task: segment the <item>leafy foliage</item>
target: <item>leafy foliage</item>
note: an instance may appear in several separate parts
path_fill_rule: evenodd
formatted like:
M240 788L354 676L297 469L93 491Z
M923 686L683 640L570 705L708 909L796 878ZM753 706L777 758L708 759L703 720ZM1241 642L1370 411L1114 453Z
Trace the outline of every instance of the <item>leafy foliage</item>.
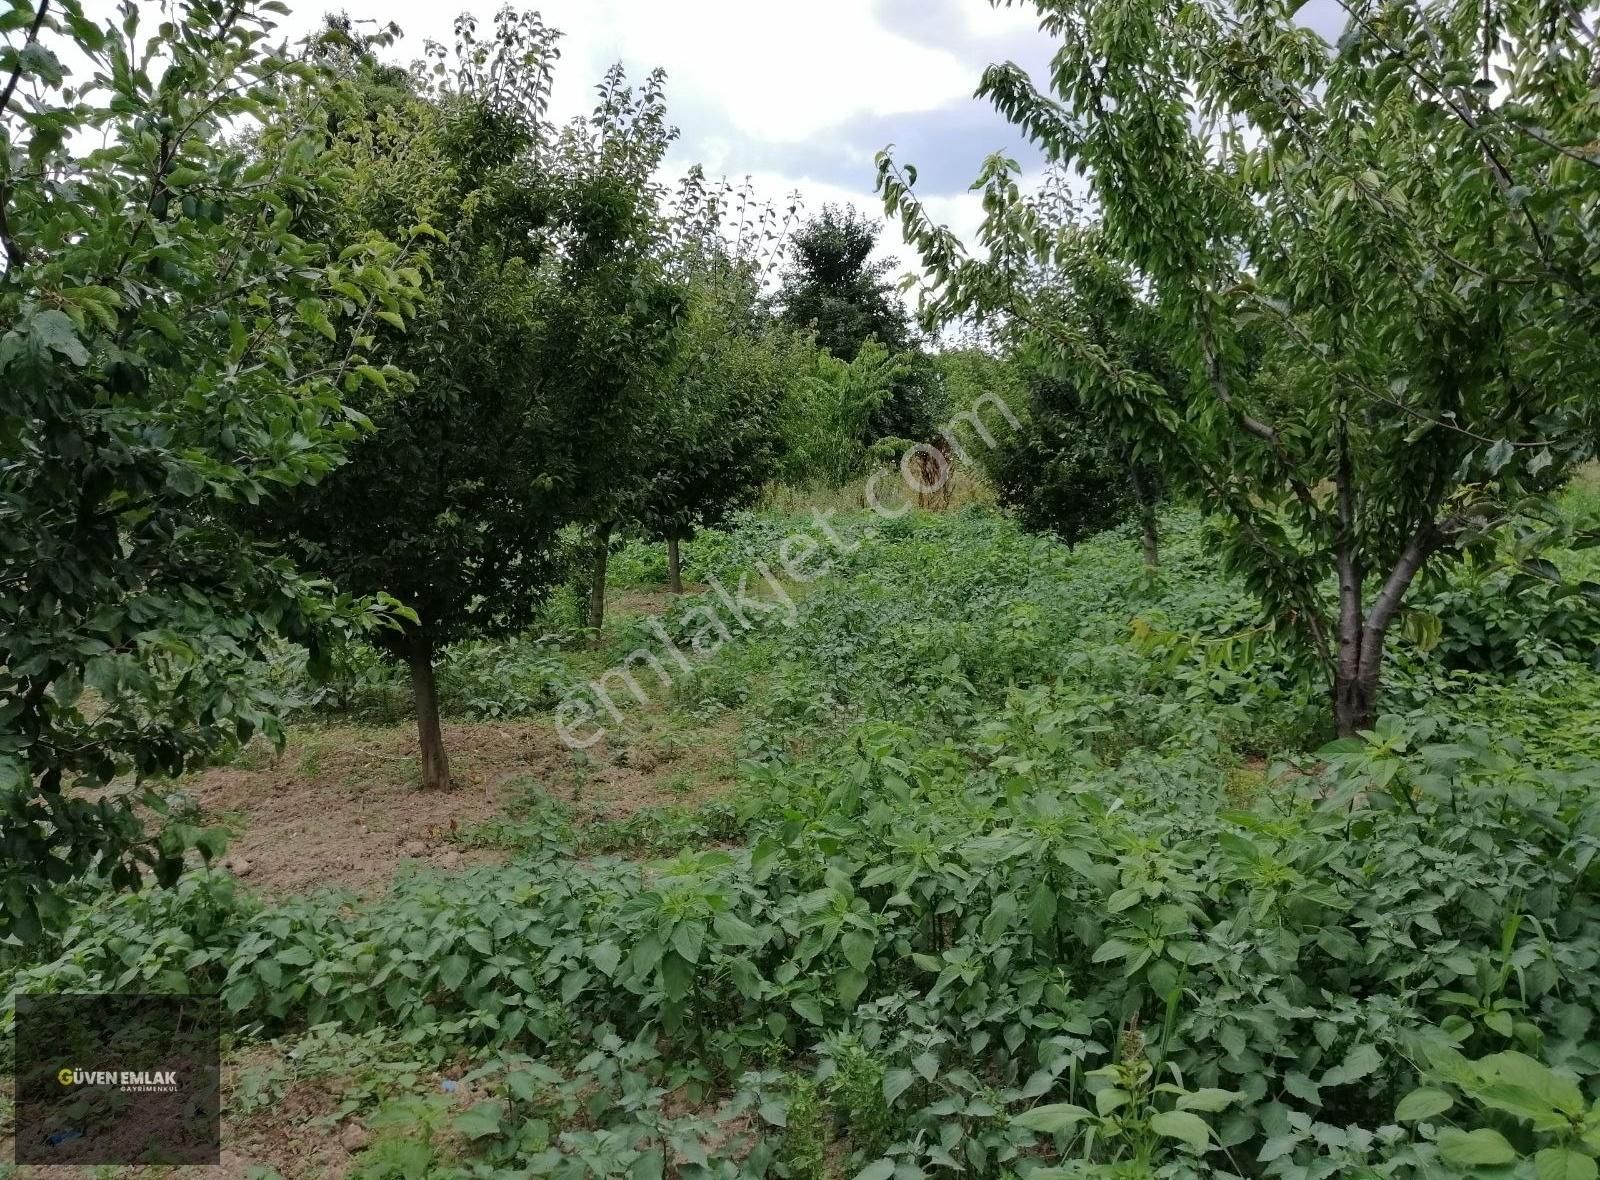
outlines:
M226 877L198 871L171 891L105 899L80 912L58 958L15 970L16 988L198 988L220 991L241 1022L287 1033L332 1022L446 1055L470 1045L489 1106L465 1113L466 1158L436 1169L526 1167L585 1177L659 1166L682 1175L765 1175L816 1156L791 1133L794 1105L823 1100L837 1121L821 1146L866 1175L1083 1171L1121 1175L1422 1176L1490 1146L1490 1130L1530 1161L1547 1149L1592 1156L1583 1129L1599 1079L1595 763L1546 769L1435 696L1433 716L1257 771L1256 789L1240 791L1236 752L1272 733L1262 716L1284 708L1229 680L1205 695L1130 643L1129 614L1162 615L1178 626L1248 610L1248 592L1218 579L1211 547L1191 516L1168 518L1169 556L1159 580L1144 579L1137 543L1111 533L1068 551L988 516L965 514L849 523L839 570L800 600L801 628L768 627L718 655L754 689L745 705L752 761L732 815L712 829L677 828L679 845L617 845L645 861L600 852L555 815L531 814L515 863L404 879L389 897L361 903L336 895L263 905L236 895ZM1521 1053L1587 1093L1573 1129L1519 1131L1494 1114L1457 1119L1464 1142L1408 1095L1420 1087L1466 1091L1447 1049L1470 1061ZM736 554L783 523L765 520L727 547ZM770 1072L784 1066L813 1074L814 1092Z
M907 364L875 341L867 341L852 361L840 360L824 352L813 353L796 377L780 419L786 448L785 470L789 479L798 484L816 483L837 486L860 474L868 462L875 416L894 396L895 387L908 376Z
M1013 161L992 157L979 182L986 198L982 261L931 222L889 157L879 159L886 208L903 218L937 285L929 316L1002 315L1137 444L1137 454L1180 476L1230 519L1229 564L1247 577L1273 628L1304 641L1326 668L1338 728L1349 734L1372 724L1389 630L1423 568L1471 549L1594 452L1595 368L1594 252L1585 227L1600 187L1588 123L1596 44L1583 19L1547 16L1539 5L1438 0L1349 8L1348 29L1335 48L1295 21L1295 4L1039 1L1042 27L1061 41L1045 94L1015 65L992 66L980 91L1045 150L1053 166L1086 182L1092 213L1061 182L1025 197ZM1162 347L1160 368L1102 338L1094 309L1106 306Z
M374 234L352 238L340 252L302 233L292 211L347 186L350 178L325 153L312 112L340 101L314 66L268 48L274 4L167 4L171 33L147 42L138 6L102 27L74 3L13 5L3 22L0 235L5 271L0 283L0 381L0 699L0 937L35 938L60 913L59 886L92 870L128 886L148 870L171 882L189 846L214 854L219 837L175 823L151 846L131 807L160 801L143 784L199 765L259 731L277 736L279 703L266 668L283 641L309 646L319 661L333 632L375 622L382 604L351 602L229 526L230 511L324 479L365 422L340 401L345 392L385 380L366 323L376 314L401 322L418 298L416 275L398 264L402 248ZM261 125L249 151L223 142L223 129L245 119ZM95 792L123 774L139 789L113 799ZM69 76L60 56L81 59L83 82Z
M995 447L982 449L983 461L1001 504L1015 511L1025 527L1054 533L1071 544L1137 517L1145 520L1153 565L1157 546L1154 521L1161 476L1157 471L1132 459L1130 451L1107 434L1104 421L1090 412L1069 385L1013 360L1010 364L1025 371L1014 378L1026 396L1021 401L1022 427L1007 431Z
M417 260L427 296L405 332L388 325L385 346L414 379L402 388L375 387L360 404L379 427L332 477L295 499L292 510L263 513L257 526L289 539L305 560L347 588L393 592L418 616L390 646L411 664L427 784L445 787L450 778L438 731L432 668L434 648L455 639L519 631L565 572L556 534L573 520L606 519L622 494L619 456L638 452L636 428L648 412L649 383L670 352L677 301L659 270L660 226L653 173L668 142L660 76L634 96L618 71L606 77L594 115L558 132L545 121L557 36L536 18L506 9L485 42L471 17L459 18L453 69L442 46L433 49L440 77L398 92L368 45L353 46L346 65L364 101L329 130L355 181L324 204L314 222L335 241L372 233L423 233L430 241Z
M814 331L818 346L831 357L847 364L858 360L869 341L874 341L899 361L886 397L869 408L856 441L865 446L883 437L922 439L929 437L940 421L943 406L932 361L919 350L906 309L887 277L893 261L872 258L883 226L848 207L827 206L795 232L791 260L775 298L783 320L797 329Z
M648 473L641 520L649 534L670 541L673 552L699 528L718 525L731 512L750 505L778 468L785 442L779 418L796 375L810 359L801 337L774 324L760 312L760 284L783 246L774 209L753 210L749 194L725 212L728 191L706 191L698 175L691 175L672 214L682 239L675 252L674 278L686 291L686 308L674 357L654 397L654 420L648 431L648 451L654 466ZM731 241L723 218L736 219Z

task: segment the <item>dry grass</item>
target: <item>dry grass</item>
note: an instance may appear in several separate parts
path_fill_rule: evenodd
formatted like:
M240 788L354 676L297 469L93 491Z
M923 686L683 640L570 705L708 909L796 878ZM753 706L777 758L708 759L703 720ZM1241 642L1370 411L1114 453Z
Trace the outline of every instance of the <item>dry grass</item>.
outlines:
M975 469L958 462L954 467L947 487L940 503L919 503L917 495L903 483L894 468L885 465L874 486L878 504L893 512L905 503L938 511L953 511L972 504L991 506L995 503L995 491ZM873 477L869 474L837 487L814 485L799 488L784 484L772 484L764 493L760 505L761 509L784 513L809 512L813 509L843 513L870 508L868 486Z
M297 730L281 754L211 770L186 781L185 788L197 794L204 818L234 830L226 863L253 887L271 895L302 893L333 884L368 896L387 890L396 869L408 860L451 871L495 856L493 852L460 849L455 837L491 818L528 790L540 791L596 818L623 818L647 807L698 804L728 791L733 783L739 723L732 714L690 728L660 710L641 710L587 751L575 752L563 744L550 721L538 720L455 724L444 726L455 786L451 791L426 791L419 788L417 736L412 726L376 727L331 726Z

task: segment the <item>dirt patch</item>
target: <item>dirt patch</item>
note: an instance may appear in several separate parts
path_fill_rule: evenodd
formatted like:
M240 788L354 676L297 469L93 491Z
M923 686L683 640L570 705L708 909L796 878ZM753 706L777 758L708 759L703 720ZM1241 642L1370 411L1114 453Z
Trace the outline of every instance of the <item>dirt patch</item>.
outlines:
M271 1108L245 1117L225 1116L220 1180L247 1180L252 1171L265 1164L287 1180L340 1180L351 1167L351 1155L343 1128L331 1122L330 1115L339 1102L329 1087L317 1081L302 1081L291 1084Z
M675 595L664 589L631 589L611 592L608 597L607 609L608 617L619 620L640 615L658 616L664 614L676 603L705 591L707 587L701 584L685 583L683 595Z
M697 806L726 793L734 784L735 749L740 731L740 720L733 714L721 714L716 721L690 730L679 730L663 722L660 714L648 713L631 716L628 730L611 730L603 740L577 758L563 747L560 751L566 762L562 770L542 785L547 794L577 806L581 816L619 820L645 809L666 806Z
M443 731L456 786L446 793L419 789L417 737L411 728L321 727L296 731L282 753L255 752L233 765L212 770L187 781L208 821L234 829L225 864L246 882L269 896L300 893L335 885L368 897L385 891L401 863L412 861L450 871L500 858L499 852L462 848L454 837L494 816L531 789L575 806L584 814L617 819L654 805L694 805L725 791L731 783L738 721L730 715L713 725L685 731L646 713L585 752L570 751L546 721L446 725Z

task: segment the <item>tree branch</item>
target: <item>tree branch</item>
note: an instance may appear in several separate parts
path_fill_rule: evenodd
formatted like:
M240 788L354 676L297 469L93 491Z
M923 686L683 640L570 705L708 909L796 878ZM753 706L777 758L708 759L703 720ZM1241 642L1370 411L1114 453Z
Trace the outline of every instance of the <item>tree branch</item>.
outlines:
M19 54L19 60L4 88L0 93L0 119L4 116L21 76L23 68ZM42 0L23 43L24 50L36 41L47 15L51 0Z
M1214 338L1208 326L1202 333L1202 343L1209 382L1216 396L1235 416L1247 432L1268 443L1283 466L1283 473L1297 500L1308 513L1315 516L1320 509L1309 485L1302 479L1294 474L1292 460L1277 430L1236 405L1216 350Z
M6 183L0 187L0 246L6 255L6 275L23 264L24 258L20 247L11 234L7 213L12 191L8 175ZM23 71L20 51L19 60L0 94L0 119L4 118ZM36 42L48 12L51 0L42 0L23 42L23 49Z
M1360 674L1363 680L1375 687L1381 665L1384 642L1387 630L1413 580L1437 547L1442 537L1439 527L1430 516L1413 534L1382 587L1363 623L1360 653Z

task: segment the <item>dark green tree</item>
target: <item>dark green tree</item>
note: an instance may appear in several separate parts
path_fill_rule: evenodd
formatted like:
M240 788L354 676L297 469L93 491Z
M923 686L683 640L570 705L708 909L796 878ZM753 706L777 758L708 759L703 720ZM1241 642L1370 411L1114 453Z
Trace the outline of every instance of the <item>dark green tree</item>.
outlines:
M569 360L563 372L574 422L582 426L572 486L577 520L590 529L592 561L587 623L597 642L604 619L607 559L618 528L637 518L659 452L655 440L660 393L676 349L684 304L684 290L667 272L672 246L666 190L657 178L664 156L677 131L666 123L665 74L657 69L636 92L627 85L621 66L615 66L599 88L599 102L589 118L571 123L558 140L577 192L594 201L593 212L579 219L594 247L582 256L584 283L572 288L573 300L567 312Z
M776 297L783 318L795 327L814 330L818 345L840 360L853 360L866 340L875 339L893 352L911 348L913 336L908 312L897 297L889 277L894 265L890 259L871 259L884 225L848 207L829 204L796 231L789 261Z
M765 316L760 289L778 262L796 209L792 203L785 216L774 205L757 203L748 184L739 190L725 181L710 186L696 168L686 177L672 211L672 277L684 292L685 309L674 361L664 372L648 442L655 455L637 518L648 535L667 544L669 588L682 593L680 542L754 501L763 486L777 476L785 442L779 418L788 390L797 375L798 334Z
M1335 47L1296 21L1293 2L1039 0L1043 28L1061 40L1047 95L1014 65L992 67L981 90L1060 166L1079 172L1094 201L1093 226L1023 195L1014 161L992 158L983 176L986 259L976 260L928 220L890 159L880 161L886 204L905 220L941 290L934 310L965 313L980 308L1018 318L1064 369L1092 369L1095 408L1155 451L1228 522L1226 558L1261 600L1268 624L1326 669L1338 733L1369 729L1376 717L1388 634L1422 572L1487 544L1502 523L1529 509L1594 452L1600 373L1600 262L1591 230L1600 184L1592 94L1600 50L1583 13L1527 0L1421 0L1347 5L1348 29ZM1037 302L1027 276L1077 254L1118 276L1154 324L1180 381L1171 382L1105 348L1084 318Z
M1001 504L1014 512L1027 529L1056 534L1069 545L1132 520L1138 522L1147 566L1159 565L1159 540L1156 514L1160 485L1160 472L1133 459L1130 448L1106 430L1104 420L1089 407L1071 383L1034 369L1020 377L1026 391L1019 410L1020 428L1004 431L993 449L984 451L984 465Z
M636 102L615 73L606 80L595 116L557 131L545 119L557 34L532 15L503 10L485 39L470 16L458 19L454 54L430 46L435 73L397 92L391 73L360 46L346 67L368 106L329 130L335 152L351 169L356 182L318 211L328 234L340 241L420 227L430 240L418 263L426 295L409 330L377 325L389 354L415 378L407 385L369 390L358 405L378 426L336 474L260 525L291 538L304 561L351 590L391 592L416 616L382 646L411 669L425 787L445 787L450 780L434 684L435 653L453 639L518 631L563 576L557 534L566 525L610 518L617 494L616 469L632 450L639 400L670 345L676 298L656 273L656 206L651 174L666 143L658 80Z
M342 255L294 230L291 211L350 185L324 152L319 122L339 100L313 65L268 49L277 5L225 0L123 5L117 20L101 26L74 0L13 4L0 20L0 325L0 836L0 938L31 939L61 913L60 885L91 872L119 887L137 886L144 870L173 881L189 846L214 855L216 836L171 823L152 844L135 807L163 808L155 783L195 768L259 731L277 737L279 700L266 672L285 641L322 652L330 629L360 622L365 612L230 525L231 505L259 502L326 477L360 430L340 392L389 379L368 362L372 316L403 320L415 282L394 267L400 250L378 236L350 240ZM248 152L227 141L229 129L247 121L260 128ZM143 21L156 8L169 32L155 38ZM133 789L101 793L116 778Z
M910 316L889 277L894 265L893 260L872 258L884 224L845 206L829 205L797 230L775 299L782 319L797 329L814 331L818 346L842 362L855 362L867 340L875 340L902 361L891 396L870 413L864 445L889 436L921 441L930 437L940 420L944 406L935 368L913 329Z
M1015 509L1029 527L1055 532L1069 544L1132 519L1138 522L1147 566L1159 566L1157 507L1165 489L1177 473L1161 470L1159 436L1116 411L1117 390L1096 367L1067 362L1036 322L1072 322L1085 338L1116 366L1136 371L1165 388L1182 382L1162 342L1159 326L1149 307L1138 299L1125 273L1101 259L1089 240L1079 240L1078 248L1061 250L1026 277L1031 320L1007 316L1003 330L1014 351L1013 363L1026 388L1023 429L1010 432L996 450L991 471L1002 502ZM1068 207L1071 199L1053 185L1045 186L1046 198L1058 210Z

